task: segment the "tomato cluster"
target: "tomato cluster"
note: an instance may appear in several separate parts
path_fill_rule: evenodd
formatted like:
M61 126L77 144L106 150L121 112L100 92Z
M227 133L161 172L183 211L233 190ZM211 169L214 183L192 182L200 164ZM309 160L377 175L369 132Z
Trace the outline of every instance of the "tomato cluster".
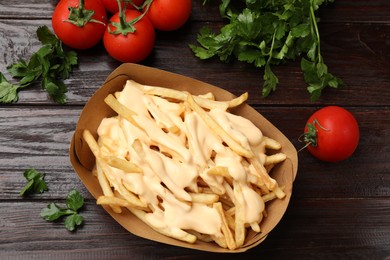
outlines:
M176 30L183 26L190 17L191 9L191 0L78 0L60 0L55 9L52 16L52 26L55 33L60 40L66 45L72 48L81 50L90 48L102 41L106 50L110 56L119 61L124 62L140 62L149 56L153 49L155 44L155 30L166 31L171 31Z

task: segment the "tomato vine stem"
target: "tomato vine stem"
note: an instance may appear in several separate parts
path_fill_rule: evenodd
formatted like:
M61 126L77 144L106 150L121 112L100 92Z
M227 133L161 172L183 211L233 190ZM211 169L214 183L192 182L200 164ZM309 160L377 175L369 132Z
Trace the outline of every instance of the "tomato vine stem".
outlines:
M123 9L121 4L122 0L117 0L119 11L119 23L114 22L110 23L116 28L115 30L111 30L110 26L108 29L109 33L114 34L121 34L125 36L129 33L133 33L137 30L134 26L137 22L143 18L147 12L153 0L149 0L145 1L144 5L140 6L139 9L146 8L144 12L141 13L141 15L127 22L125 13L126 11L126 6L125 4ZM131 0L131 4L133 4Z
M303 141L307 144L305 146L298 150L299 153L301 151L310 145L314 146L312 147L317 147L318 143L317 136L318 129L317 131L316 125L317 125L322 129L325 131L329 131L329 129L327 129L320 124L316 118L315 120L314 118L313 123L308 123L307 126L307 132L302 134L299 139L301 142L301 138L303 137Z

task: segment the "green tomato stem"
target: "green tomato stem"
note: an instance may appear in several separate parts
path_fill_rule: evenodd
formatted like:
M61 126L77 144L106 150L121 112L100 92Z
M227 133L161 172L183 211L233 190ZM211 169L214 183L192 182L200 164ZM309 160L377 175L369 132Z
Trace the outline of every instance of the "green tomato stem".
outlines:
M84 17L84 13L83 12L85 4L84 0L80 0L79 2L78 15L81 19L82 18Z
M126 9L126 4L122 10L121 2L120 0L117 0L118 5L119 9L119 23L112 22L111 24L115 26L116 28L117 29L111 31L109 27L109 32L112 34L121 34L125 36L129 33L133 33L137 30L134 26L137 22L143 18L148 10L153 0L147 0L143 6L146 8L144 12L141 13L141 15L133 19L128 22L126 20L126 14L125 16Z

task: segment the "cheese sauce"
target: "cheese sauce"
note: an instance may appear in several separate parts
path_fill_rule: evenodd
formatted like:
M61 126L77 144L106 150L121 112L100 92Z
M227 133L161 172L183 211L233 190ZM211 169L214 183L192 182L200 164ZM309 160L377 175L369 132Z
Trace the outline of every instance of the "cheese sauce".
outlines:
M110 143L109 149L103 145L101 152L103 156L110 156L114 155L120 158L129 160L142 168L143 173L133 173L111 168L116 175L109 180L115 189L121 183L126 184L152 211L146 214L147 221L155 227L187 230L191 229L201 233L219 236L221 232L221 220L218 211L211 206L191 201L193 200L189 192L199 190L198 183L200 179L219 195L225 194L226 190L223 184L223 177L206 173L211 167L218 166L226 167L234 181L238 182L241 187L244 200L245 216L245 222L249 224L261 220L264 207L264 203L260 195L253 190L247 176L254 170L242 162L243 158L224 145L220 137L216 135L196 113L186 109L184 103L175 103L159 97L146 95L128 81L122 92L115 93L118 101L136 113L133 117L141 129L119 116L103 119L98 129L99 143ZM231 114L221 109L213 109L207 112L213 118L244 147L258 152L260 157L264 157L262 143L262 133L253 123L242 117Z

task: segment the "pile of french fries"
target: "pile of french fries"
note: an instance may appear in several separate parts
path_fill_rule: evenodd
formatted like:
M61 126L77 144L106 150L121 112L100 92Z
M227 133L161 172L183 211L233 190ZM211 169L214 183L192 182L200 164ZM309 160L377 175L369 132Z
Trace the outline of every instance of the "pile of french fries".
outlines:
M97 199L97 204L110 206L114 212L119 214L125 209L131 212L154 230L170 237L194 244L197 240L216 243L221 247L233 250L243 245L250 229L256 232L261 232L261 221L268 215L264 206L255 220L249 223L247 215L250 210L248 191L256 193L256 204L261 205L271 200L285 198L284 190L269 174L274 165L283 162L287 156L279 151L282 146L275 140L261 135L261 142L254 147L235 132L219 122L211 112L216 110L231 114L229 110L245 102L248 97L247 93L228 101L217 101L212 93L201 95L193 95L187 92L161 87L142 85L129 79L123 91L108 95L104 101L118 114L112 118L117 124L118 137L101 134L96 141L89 130L84 130L83 137L96 158L96 165L93 171L97 178L104 194ZM155 213L164 214L164 200L168 198L176 203L186 205L189 211L196 204L211 210L214 214L217 232L207 232L190 228L175 227L168 223L157 225L150 217ZM154 170L154 163L146 158L152 153L159 153L158 157L180 165L190 164L191 168L196 166L197 172L192 174L188 185L180 189L173 178L169 178ZM207 126L209 136L218 141L215 149L197 164L188 155L194 154L194 147L199 141L186 122L186 118L190 113L200 119ZM152 122L154 127L158 126L160 130L154 130L148 125L143 125L140 113L131 103L121 101L120 95L130 94L136 91L155 103L145 105L147 109L147 122ZM145 199L140 187L128 180L147 177L156 180L162 193L151 200ZM233 169L218 163L218 153L221 149L231 154L233 159L238 161L245 172L244 176L238 177L233 173ZM146 138L132 138L129 129L132 129ZM174 174L187 175L187 171ZM172 118L171 113L176 113L176 117Z

